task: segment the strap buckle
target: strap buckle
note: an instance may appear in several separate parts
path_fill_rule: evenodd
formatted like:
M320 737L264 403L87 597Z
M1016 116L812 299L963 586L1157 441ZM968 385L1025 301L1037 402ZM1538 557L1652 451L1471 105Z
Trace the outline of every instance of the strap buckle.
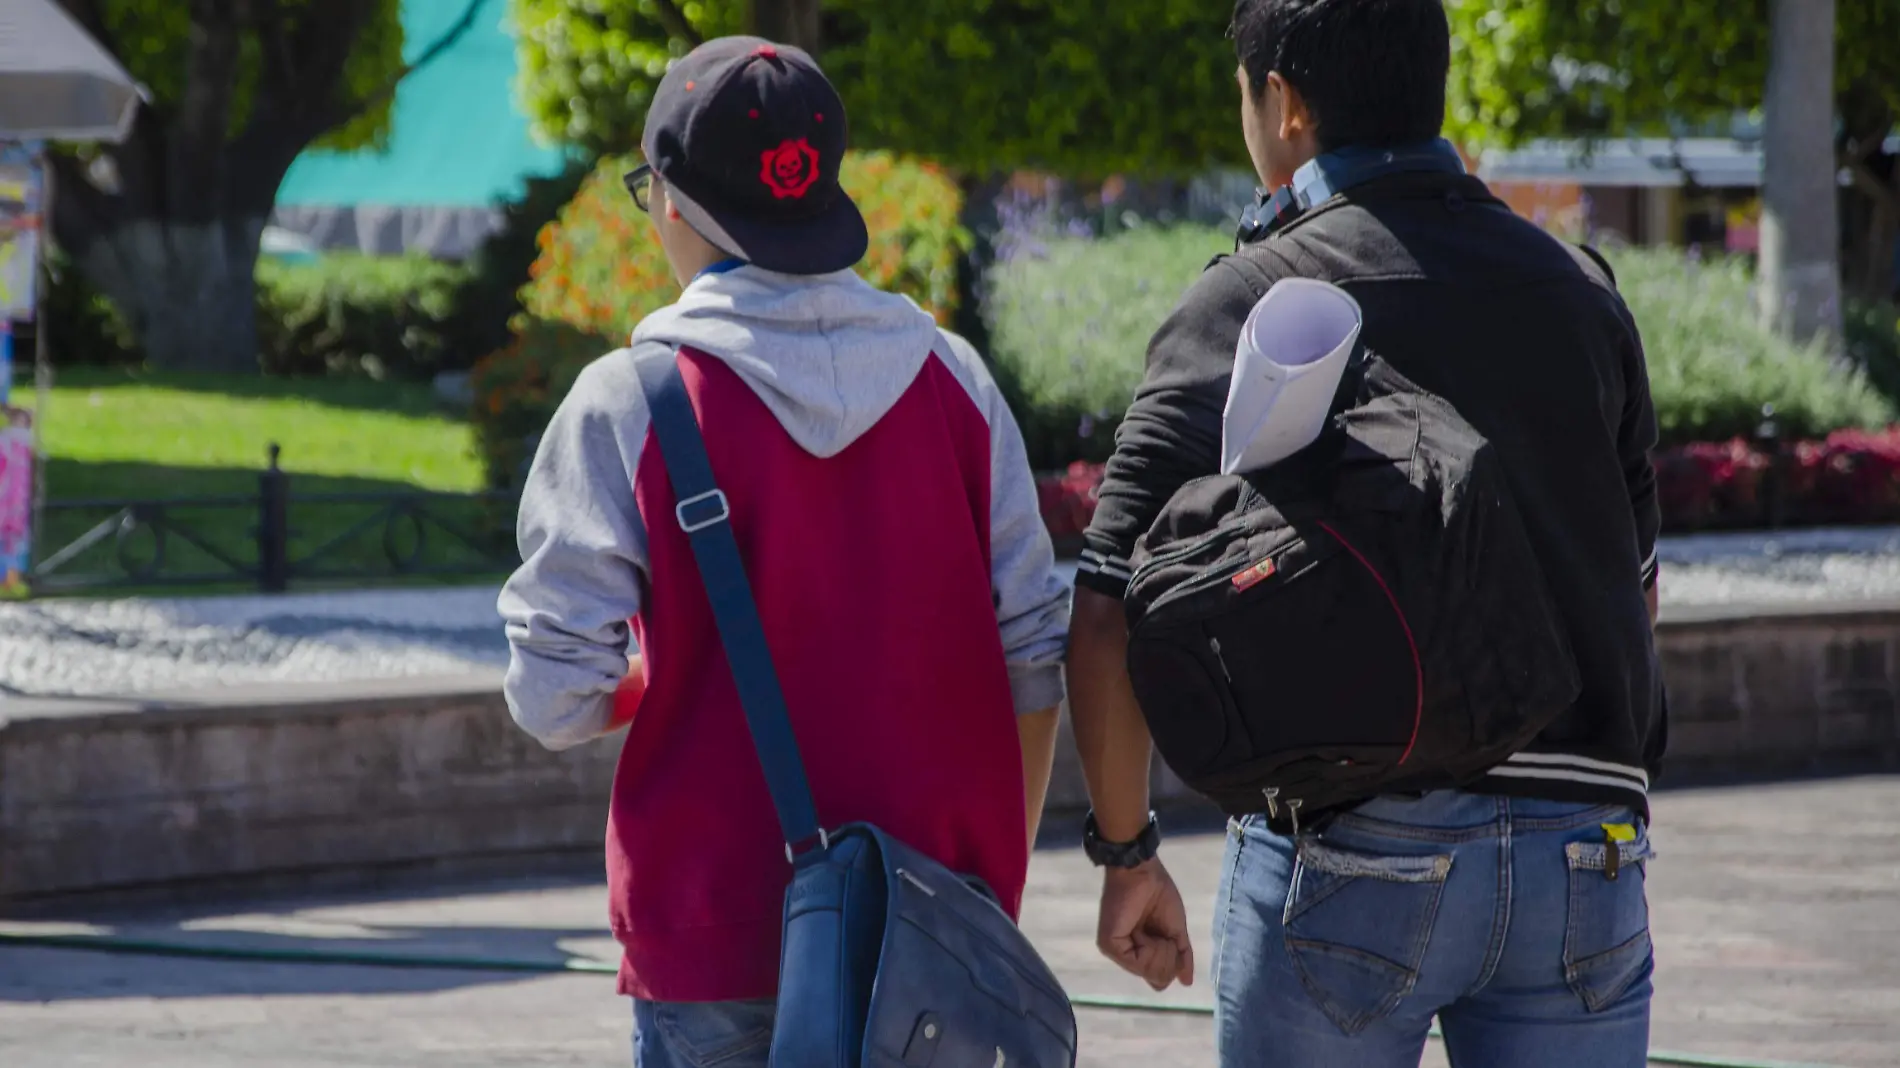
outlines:
M820 826L817 830L817 837L821 850L829 849L830 843L828 832ZM788 863L795 863L795 852L792 844L788 842L785 846L785 855Z
M729 501L722 490L714 489L679 502L676 506L676 518L683 533L692 534L727 521L730 517ZM716 511L696 520L688 518L688 510L708 503L716 505Z

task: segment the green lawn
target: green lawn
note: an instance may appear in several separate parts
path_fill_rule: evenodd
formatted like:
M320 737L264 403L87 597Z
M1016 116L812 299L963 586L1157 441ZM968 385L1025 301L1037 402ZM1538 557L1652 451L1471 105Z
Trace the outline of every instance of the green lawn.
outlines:
M389 557L415 553L423 568L471 567L483 557L433 521L442 518L491 549L506 520L494 507L458 502L431 505L420 544L416 524L382 522L383 504L312 499L321 496L422 491L460 493L481 489L481 472L467 422L443 410L427 385L346 380L203 376L92 369L64 370L49 398L43 424L49 509L35 556L42 560L115 514L110 503L72 508L74 502L227 498L232 502L167 508L161 575L196 587L244 585L243 579L218 580L218 553L247 565L255 563L257 511L241 499L255 498L271 442L281 446L281 466L290 476L293 562L326 547L293 585L378 582L398 577ZM148 525L121 538L116 531L59 569L61 576L102 576L135 586L128 574L160 550L153 526ZM33 406L31 384L19 383L13 401Z

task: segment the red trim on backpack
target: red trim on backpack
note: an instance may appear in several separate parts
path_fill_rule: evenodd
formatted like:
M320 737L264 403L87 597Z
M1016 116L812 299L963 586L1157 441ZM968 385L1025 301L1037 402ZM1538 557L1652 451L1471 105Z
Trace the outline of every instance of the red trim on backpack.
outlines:
M1385 578L1355 546L1328 524L1321 522L1319 526L1342 545L1373 577L1392 606L1404 632L1414 664L1416 693L1415 722L1410 740L1397 765L1404 765L1415 747L1422 724L1424 697L1424 684L1422 662L1413 631L1403 610Z

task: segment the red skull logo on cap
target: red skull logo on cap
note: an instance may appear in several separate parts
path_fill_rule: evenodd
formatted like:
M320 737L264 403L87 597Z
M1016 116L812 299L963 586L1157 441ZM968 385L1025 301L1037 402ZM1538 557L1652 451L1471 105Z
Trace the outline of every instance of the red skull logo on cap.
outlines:
M772 192L776 199L802 198L820 176L818 152L803 138L783 142L780 146L762 153L761 180Z

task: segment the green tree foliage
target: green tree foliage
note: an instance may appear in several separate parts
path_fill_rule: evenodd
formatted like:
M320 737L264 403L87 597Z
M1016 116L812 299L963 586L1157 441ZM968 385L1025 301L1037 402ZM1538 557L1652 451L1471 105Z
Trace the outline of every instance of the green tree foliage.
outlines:
M1446 0L1454 31L1449 128L1465 145L1512 144L1539 137L1605 137L1712 129L1726 132L1732 117L1761 107L1770 47L1769 0ZM1866 249L1843 262L1851 282L1864 291L1879 291L1890 267L1894 227L1900 226L1900 171L1880 145L1900 117L1900 0L1837 0L1836 81L1840 163L1853 177L1855 191L1867 201Z
M931 156L975 173L1032 167L1077 176L1194 174L1216 161L1245 162L1237 132L1236 58L1224 32L1234 7L1230 0L837 0L829 5L827 66L840 81L857 131L887 147Z
M202 32L216 33L203 23L217 20L185 3L153 3L148 0L95 0L98 20L118 45L116 57L131 75L150 90L158 109L176 109L184 106L192 81L192 67L178 59L188 55L195 26ZM377 0L360 6L360 28L342 63L338 87L339 103L358 105L343 123L319 137L318 146L342 150L381 146L387 141L393 94L381 91L402 71L405 37L400 18L400 0ZM267 46L264 32L240 36L228 82L230 97L227 136L237 137L254 116ZM274 10L265 7L268 17L304 33L323 13L316 8L327 0L279 0Z
M58 200L52 216L56 241L89 281L119 308L144 353L162 368L252 371L258 367L254 272L260 236L283 176L300 152L315 144L346 148L377 144L387 133L391 104L399 80L458 40L485 8L498 17L502 0L460 0L450 29L406 62L400 0L63 0L58 1L153 94L124 143L55 153L53 160Z
M518 34L520 62L517 88L541 136L604 156L635 150L653 92L671 60L684 55L700 39L740 32L747 20L744 0L511 0L511 15Z
M1451 130L1468 144L1513 143L1538 136L1619 135L1628 132L1667 133L1673 123L1725 122L1733 115L1760 107L1767 68L1769 36L1768 0L1446 0L1453 27ZM1900 107L1900 3L1896 0L1837 0L1837 88L1849 112L1885 105L1889 127Z
M849 107L855 144L933 157L966 173L1040 167L1072 175L1195 173L1211 161L1242 161L1235 125L1234 52L1222 35L1233 8L1230 0L826 0L823 11L824 63ZM679 32L681 18L699 38L740 31L752 24L746 0L512 0L523 53L521 92L544 135L599 152L625 152L636 147L647 104L668 60L688 51L692 37Z

